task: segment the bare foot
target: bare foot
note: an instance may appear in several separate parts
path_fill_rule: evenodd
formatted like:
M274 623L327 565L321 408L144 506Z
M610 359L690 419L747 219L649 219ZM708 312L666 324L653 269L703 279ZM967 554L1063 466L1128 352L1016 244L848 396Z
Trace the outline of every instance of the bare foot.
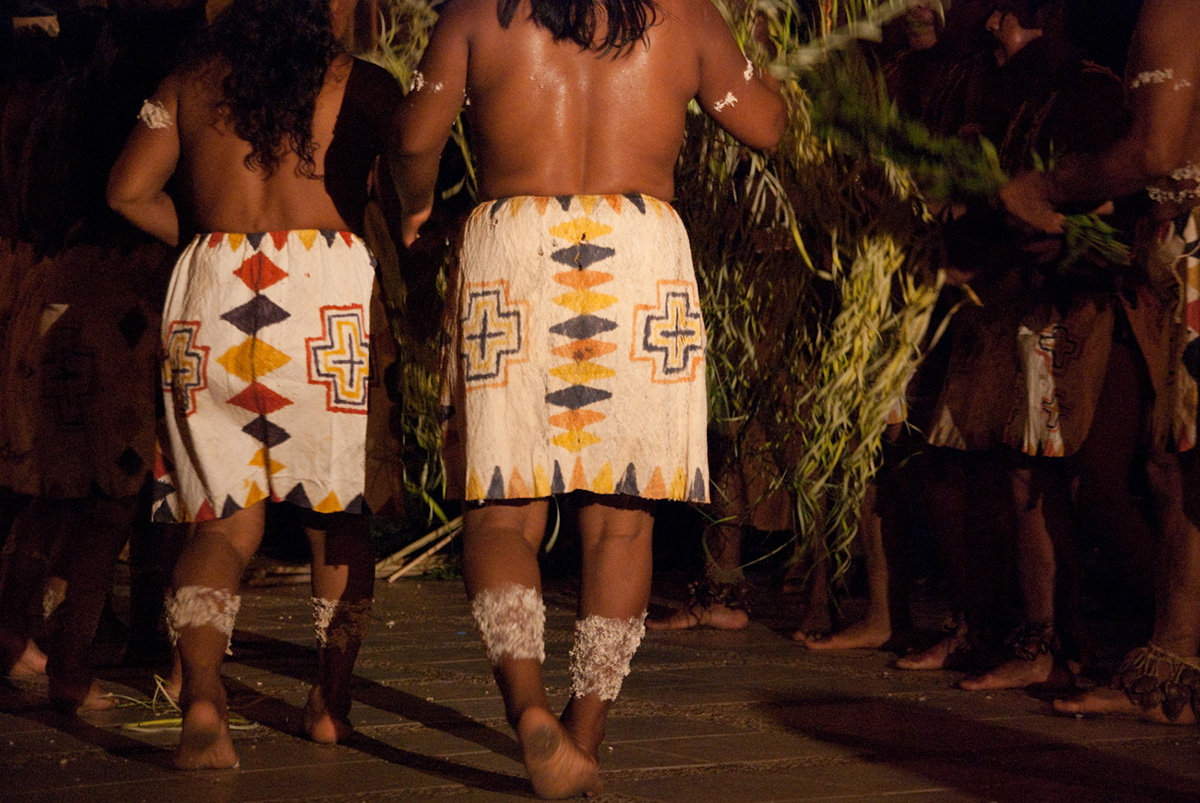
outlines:
M1077 716L1098 715L1105 715L1139 719L1157 724L1178 725L1194 725L1197 720L1196 715L1191 706L1185 706L1177 719L1171 720L1164 713L1161 705L1146 709L1136 704L1122 690L1109 688L1095 688L1069 700L1057 699L1053 701L1053 708L1058 713Z
M47 656L31 639L27 639L24 649L19 656L8 670L8 678L28 678L46 674Z
M737 630L745 628L749 623L749 617L746 611L728 607L723 604L718 603L706 606L693 605L680 608L664 619L646 620L647 629L662 630L689 629L695 627L710 627L723 630Z
M239 767L239 761L231 740L225 716L212 702L198 701L187 706L184 713L180 743L173 756L173 765L180 770L223 769Z
M327 707L323 694L319 685L314 685L310 692L305 711L305 730L313 741L322 744L335 744L348 738L353 732L353 728L347 720L336 717Z
M890 626L873 624L865 620L851 625L841 631L825 636L810 636L802 641L808 649L817 650L879 649L891 639L892 635Z
M1017 688L1024 688L1037 685L1069 687L1073 685L1073 677L1066 668L1057 666L1052 655L1046 654L1039 654L1032 660L1021 658L1013 658L981 676L966 678L959 682L959 688L970 691Z
M535 793L543 799L563 799L580 795L593 796L602 791L596 762L584 754L553 715L545 708L529 708L521 716L516 729L526 767Z
M61 713L68 715L104 711L115 707L116 700L109 694L94 680L89 679L81 683L65 681L51 677L49 694L52 705Z
M4 628L0 632L0 673L10 678L27 678L46 674L47 657L31 639L16 631Z
M830 632L832 625L827 606L821 605L817 606L809 606L802 617L798 628L792 635L792 639L799 643L806 643L810 639L816 639L826 635Z
M945 669L952 655L965 645L966 638L957 634L951 634L942 639L931 647L923 651L917 652L898 658L895 664L896 668L904 670L923 671L940 670Z

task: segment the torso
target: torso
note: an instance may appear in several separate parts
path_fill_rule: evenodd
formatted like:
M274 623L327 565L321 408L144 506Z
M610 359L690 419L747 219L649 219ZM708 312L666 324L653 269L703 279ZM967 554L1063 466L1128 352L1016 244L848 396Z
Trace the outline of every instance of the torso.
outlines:
M198 231L257 232L302 229L360 230L362 222L345 220L324 185L325 157L331 143L354 60L344 55L337 57L327 72L325 85L317 100L313 123L316 177L307 177L297 172L299 160L293 153L285 157L273 173L248 169L244 161L251 149L219 115L216 107L218 81L200 79L213 77L213 71L202 71L184 82L180 88L178 120L181 148L179 175L185 183L192 206L187 213ZM361 194L366 197L366 178L363 174Z
M553 43L550 33L528 21L528 6L519 7L508 30L499 26L495 0L456 0L469 18L470 71L467 77L468 117L481 178L480 195L484 199L518 195L614 194L638 191L668 201L674 196L673 169L683 136L687 103L696 93L700 78L699 57L678 19L695 0L659 0L657 21L646 37L616 56L596 53L581 59L579 47L571 42Z

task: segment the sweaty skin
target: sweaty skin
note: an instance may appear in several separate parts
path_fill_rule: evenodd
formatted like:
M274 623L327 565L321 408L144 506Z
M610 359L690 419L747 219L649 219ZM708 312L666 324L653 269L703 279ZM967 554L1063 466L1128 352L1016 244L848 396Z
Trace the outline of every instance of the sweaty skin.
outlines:
M518 195L610 194L640 192L669 202L674 197L673 170L683 137L687 104L693 98L726 130L747 146L772 148L785 125L785 108L772 80L755 75L711 0L661 0L656 5L657 21L644 38L618 54L585 52L572 42L555 43L548 32L529 21L529 4L520 4L507 30L497 21L497 0L456 0L444 7L420 66L421 77L397 114L393 165L404 212L401 231L409 245L431 210L439 156L455 119L465 102L480 179L480 201Z

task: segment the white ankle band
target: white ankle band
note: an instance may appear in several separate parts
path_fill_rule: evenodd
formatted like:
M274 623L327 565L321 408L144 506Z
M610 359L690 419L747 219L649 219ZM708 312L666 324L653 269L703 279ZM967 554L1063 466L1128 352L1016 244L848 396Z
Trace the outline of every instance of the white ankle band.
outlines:
M517 659L536 659L540 664L545 659L544 644L545 607L539 592L532 588L511 584L499 588L482 590L471 602L471 611L484 645L489 662L495 667L504 656Z
M166 612L168 635L173 646L177 643L180 629L187 627L212 627L227 637L226 654L231 654L230 643L237 614L240 608L240 596L226 590L197 586L185 586L168 593Z
M331 646L343 651L352 643L361 641L368 627L373 600L369 597L355 602L313 597L312 601L316 639L321 649Z
M645 611L641 615L625 619L591 616L576 621L574 644L568 657L572 681L571 689L573 697L581 697L593 694L606 701L615 700L620 692L623 680L630 673L630 663L646 632L644 624L646 616Z

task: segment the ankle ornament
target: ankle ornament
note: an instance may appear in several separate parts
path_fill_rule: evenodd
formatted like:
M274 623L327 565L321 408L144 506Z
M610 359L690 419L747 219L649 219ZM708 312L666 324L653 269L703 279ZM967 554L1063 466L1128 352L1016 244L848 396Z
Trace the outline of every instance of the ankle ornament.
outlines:
M732 610L750 611L750 585L744 578L734 582L724 582L710 575L688 584L689 608L706 608L716 605L721 605Z
M646 612L641 615L625 619L591 616L576 621L574 644L569 655L569 666L572 679L571 690L573 697L582 697L593 694L605 701L614 701L619 694L624 678L630 673L630 663L644 636Z
M545 660L544 646L545 606L539 592L533 588L512 584L479 592L471 602L471 612L482 640L490 664L496 667L504 657L516 659L534 659L541 663Z
M346 602L341 600L312 597L315 635L320 649L331 647L344 651L352 644L361 643L369 624L373 600L369 597L355 602Z
M177 644L180 631L186 627L211 627L226 636L227 642L225 654L231 655L231 639L237 614L240 608L240 596L223 589L217 589L201 586L185 586L167 593L166 615L169 639L173 646Z
M1124 692L1130 701L1147 711L1161 704L1164 715L1171 721L1176 721L1189 704L1196 714L1200 714L1200 660L1181 656L1161 648L1150 641L1146 646L1137 648L1128 653L1120 669L1112 680L1111 687Z
M1005 644L1016 658L1028 661L1032 661L1043 655L1056 655L1060 649L1060 644L1052 623L1046 622L1026 622L1021 625L1006 639Z

